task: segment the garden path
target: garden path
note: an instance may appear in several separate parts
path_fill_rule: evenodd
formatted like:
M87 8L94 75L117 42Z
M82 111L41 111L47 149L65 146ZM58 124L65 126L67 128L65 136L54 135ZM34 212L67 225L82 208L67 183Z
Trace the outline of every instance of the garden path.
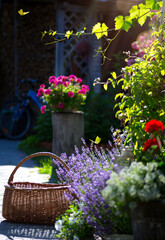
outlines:
M30 239L41 240L41 239L48 240L50 239L55 240L55 231L54 226L35 225L25 224L11 223L5 220L2 216L2 206L4 190L4 186L7 182L10 175L14 168L26 155L17 148L19 141L12 141L2 138L0 140L0 240L26 240ZM35 166L33 160L29 160L22 165L15 174L14 181L18 181L41 182L45 182L49 181L49 175L38 174L38 169L33 167Z

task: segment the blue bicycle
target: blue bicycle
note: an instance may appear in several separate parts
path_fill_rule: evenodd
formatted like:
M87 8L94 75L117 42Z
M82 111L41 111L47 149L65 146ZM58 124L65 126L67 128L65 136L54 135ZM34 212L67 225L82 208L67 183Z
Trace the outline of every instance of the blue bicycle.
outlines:
M34 111L32 110L32 106L34 110L35 107L39 110L43 104L43 103L39 97L37 97L37 93L33 90L33 86L36 81L37 80L30 79L26 80L22 80L21 79L20 84L28 83L31 87L31 89L26 93L28 94L22 94L18 87L17 91L16 98L10 101L5 103L1 109L0 114L0 129L3 135L9 139L11 139L15 140L20 139L26 136L26 134L30 132L31 129L34 122Z

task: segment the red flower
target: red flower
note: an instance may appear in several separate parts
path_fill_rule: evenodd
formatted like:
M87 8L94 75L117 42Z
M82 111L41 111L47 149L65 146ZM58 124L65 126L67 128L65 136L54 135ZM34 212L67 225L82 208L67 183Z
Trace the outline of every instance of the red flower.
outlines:
M151 133L155 132L161 130L159 131L163 131L164 130L164 126L162 122L154 119L148 122L147 123L145 129L146 132Z
M147 151L150 147L154 145L158 147L157 148L158 150L159 146L156 138L152 138L154 139L148 139L144 144L144 149L143 147L142 151Z

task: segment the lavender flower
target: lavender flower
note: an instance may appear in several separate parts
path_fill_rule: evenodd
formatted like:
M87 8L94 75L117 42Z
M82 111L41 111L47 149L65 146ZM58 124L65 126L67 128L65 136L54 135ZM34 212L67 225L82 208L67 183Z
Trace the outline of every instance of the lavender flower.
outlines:
M87 223L91 224L95 228L97 232L103 232L108 234L113 231L113 214L111 209L106 203L101 194L102 190L106 187L106 182L110 177L112 171L116 171L119 165L114 162L114 155L112 151L105 152L103 149L98 150L95 146L92 145L89 147L86 146L85 140L83 140L84 145L80 152L76 146L75 149L75 153L67 159L66 153L61 155L61 159L67 164L70 169L69 171L65 170L55 159L54 162L58 167L57 174L60 180L66 183L71 185L70 190L72 193L76 194L78 200L81 204L81 208L84 212L86 216Z

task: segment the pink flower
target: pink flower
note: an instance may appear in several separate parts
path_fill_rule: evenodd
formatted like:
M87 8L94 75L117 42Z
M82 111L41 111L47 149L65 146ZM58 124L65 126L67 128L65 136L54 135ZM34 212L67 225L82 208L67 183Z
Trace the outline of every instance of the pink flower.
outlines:
M73 96L74 98L74 93L71 91L67 93L68 96L72 98Z
M145 39L145 37L141 35L142 36L139 36L140 43L141 41L142 43Z
M138 58L139 57L143 57L145 53L144 51L141 51L137 53Z
M42 114L45 113L46 109L46 105L43 105L40 110Z
M77 78L76 81L78 83L82 83L82 79L81 78Z
M74 75L69 75L69 80L72 81L76 80L77 77Z
M61 83L66 87L71 84L69 83L71 82L66 81L66 82Z
M136 50L139 50L140 49L139 45L136 45L138 44L134 41L133 43L132 41L131 47Z
M64 107L64 103L63 102L59 102L58 107L58 108L63 109Z
M86 94L86 90L84 89L82 89L78 91L78 94L84 94L85 95Z
M66 76L62 76L62 81L64 82L68 80L68 77Z
M82 85L82 89L85 89L87 93L90 89L88 85Z
M44 90L45 89L41 88L38 90L37 97L41 97L43 95L44 91Z
M57 80L56 82L56 86L62 84L62 80Z
M42 84L41 83L40 88L45 88L45 86L46 85Z
M51 89L46 89L45 92L45 94L50 95L51 91Z
M50 76L49 78L49 82L50 84L55 83L56 83L57 79L55 76Z

